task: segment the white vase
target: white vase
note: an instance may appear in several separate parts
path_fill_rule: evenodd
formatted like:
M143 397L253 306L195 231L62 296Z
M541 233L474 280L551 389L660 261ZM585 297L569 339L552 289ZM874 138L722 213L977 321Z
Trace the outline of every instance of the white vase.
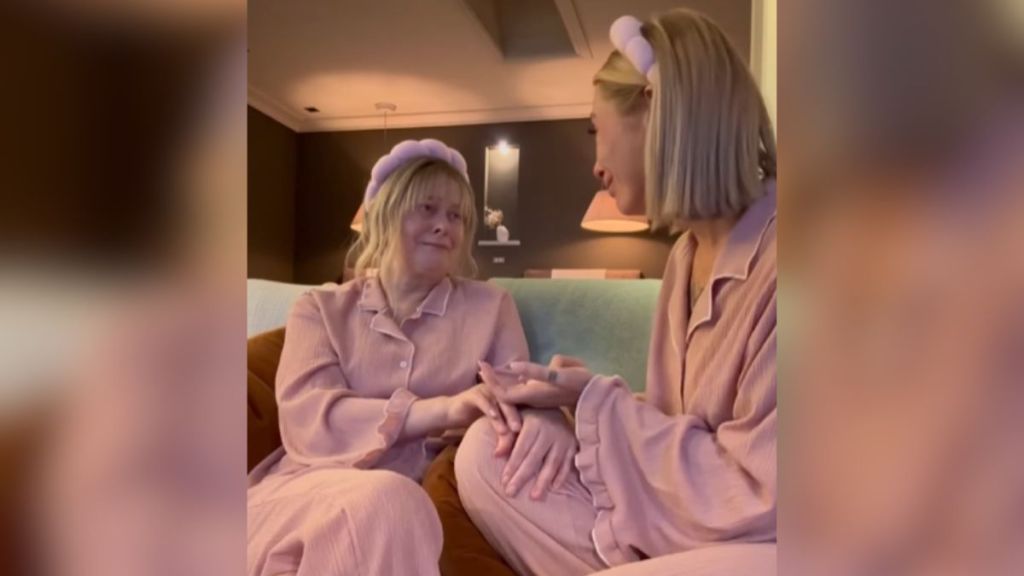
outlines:
M499 225L496 229L496 237L497 241L502 242L508 242L510 235L509 230L503 225Z

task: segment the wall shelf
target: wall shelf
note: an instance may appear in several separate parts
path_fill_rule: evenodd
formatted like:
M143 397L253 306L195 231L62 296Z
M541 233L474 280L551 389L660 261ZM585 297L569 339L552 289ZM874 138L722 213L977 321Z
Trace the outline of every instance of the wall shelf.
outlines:
M520 240L510 240L505 242L494 240L478 240L478 246L496 247L505 246L520 246Z

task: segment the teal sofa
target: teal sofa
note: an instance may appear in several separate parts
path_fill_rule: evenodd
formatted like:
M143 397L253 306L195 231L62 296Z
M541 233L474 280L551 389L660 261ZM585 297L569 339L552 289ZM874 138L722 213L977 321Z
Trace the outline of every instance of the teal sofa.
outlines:
M643 390L646 374L647 351L653 315L661 280L587 279L539 279L497 278L490 281L503 287L513 296L521 317L533 361L546 364L555 353L579 357L596 373L621 375L636 392ZM248 283L248 336L252 336L284 325L292 302L310 286L251 279Z
M517 305L527 338L532 361L545 364L556 354L580 357L594 373L621 375L636 392L642 391L646 380L647 353L653 315L661 282L657 280L541 279L517 279L499 278L492 281L509 291Z
M624 376L635 391L642 391L645 381L647 348L660 280L594 280L510 279L500 278L491 280L509 291L517 304L534 362L545 363L556 353L578 356L586 361L594 372ZM665 574L717 576L776 576L776 546L772 544L736 544L709 547L664 557L622 568L624 575L638 576L656 571ZM260 280L248 280L248 333L250 337L284 326L292 301L311 287ZM276 430L276 411L273 407L273 373L264 375L268 385L263 407L268 408L267 415L252 420L254 366L250 365L250 467L280 443ZM261 421L272 422L272 431L261 430ZM251 339L251 346L262 339Z

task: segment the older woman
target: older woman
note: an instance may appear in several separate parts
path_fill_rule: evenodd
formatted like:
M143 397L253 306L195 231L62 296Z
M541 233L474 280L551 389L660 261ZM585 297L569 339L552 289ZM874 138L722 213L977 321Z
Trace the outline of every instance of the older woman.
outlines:
M493 455L509 448L489 426L472 426L454 462L459 492L467 513L519 574L583 574L619 566L612 572L682 574L681 560L669 556L726 542L740 545L690 552L709 574L774 573L774 545L776 526L776 322L775 144L769 117L751 73L719 27L700 13L675 9L644 22L625 16L612 25L611 37L616 49L596 74L592 120L598 154L594 172L625 214L645 214L654 226L683 232L668 259L652 335L645 400L636 398L622 378L593 374L576 359L556 358L550 367L518 362L498 369L482 363L482 375L499 400L548 410L525 410L522 428L508 458ZM571 408L574 422L549 408Z
M467 426L484 413L498 432L508 432L502 411L507 409L512 425L517 426L512 408L500 405L476 378L478 361L501 363L528 358L526 340L511 296L494 285L465 279L475 271L469 245L475 229L474 202L462 156L439 141L402 142L376 164L366 195L367 210L363 233L351 252L358 278L351 282L314 289L300 297L291 312L276 384L283 446L252 471L248 493L248 574L437 574L442 537L434 506L417 482L443 444L442 433Z

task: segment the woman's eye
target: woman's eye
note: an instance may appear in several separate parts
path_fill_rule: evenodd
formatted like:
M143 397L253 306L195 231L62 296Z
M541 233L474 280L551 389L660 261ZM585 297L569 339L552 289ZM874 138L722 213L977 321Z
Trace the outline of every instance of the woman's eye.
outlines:
M428 214L432 214L436 211L436 207L433 204L425 203L420 205L420 209L423 213Z
M458 222L462 221L463 217L462 217L461 213L455 212L450 212L449 214L449 218L451 221Z

